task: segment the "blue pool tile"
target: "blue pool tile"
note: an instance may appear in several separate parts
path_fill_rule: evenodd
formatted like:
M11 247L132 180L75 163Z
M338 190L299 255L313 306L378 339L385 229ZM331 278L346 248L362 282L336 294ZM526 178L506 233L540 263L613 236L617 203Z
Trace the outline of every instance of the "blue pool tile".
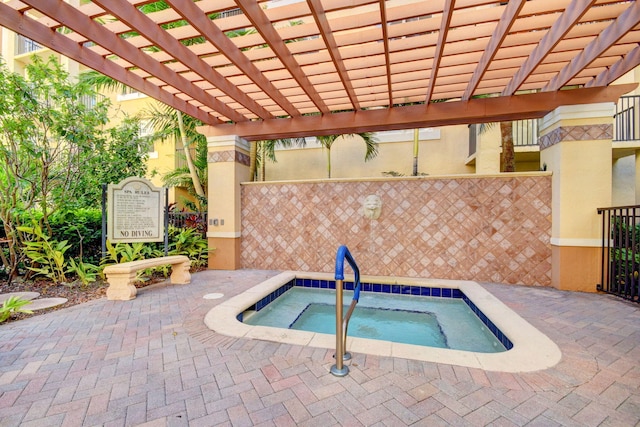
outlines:
M361 285L361 291L365 292L386 293L400 294L462 299L484 324L496 337L499 342L508 350L513 348L513 343L504 335L500 329L495 326L460 289L414 286L404 285L374 284L362 282ZM260 310L281 295L287 290L294 286L298 286L327 289L335 289L335 280L298 279L294 279L273 292L269 295L257 302L251 309ZM350 281L346 281L342 284L345 290L354 290L355 284ZM242 314L238 314L238 318L241 322Z

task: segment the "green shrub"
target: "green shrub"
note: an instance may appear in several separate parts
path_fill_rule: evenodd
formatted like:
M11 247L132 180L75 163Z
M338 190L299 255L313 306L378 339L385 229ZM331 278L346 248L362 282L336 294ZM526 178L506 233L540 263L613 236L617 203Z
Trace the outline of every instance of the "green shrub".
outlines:
M102 213L101 209L96 209L80 208L67 211L60 211L50 216L49 218L52 234L58 240L65 240L70 244L69 256L83 260L90 263L96 264L100 263L102 247Z
M32 311L24 308L23 307L31 303L31 301L16 296L12 296L5 300L0 308L0 323L5 321L14 313L23 313L32 314Z
M26 226L18 227L18 230L33 237L33 240L24 242L24 252L31 261L31 265L28 268L37 274L45 276L58 283L62 283L66 282L65 253L70 247L66 241L57 241L52 239L44 233L38 224L34 221L33 226L29 227Z
M207 241L198 230L190 228L183 229L169 226L168 233L169 240L168 255L186 255L191 261L191 266L197 268L205 266L207 262L209 250ZM102 260L101 265L103 269L109 264L120 263L144 259L164 256L164 244L159 242L145 243L118 243L114 245L110 242L107 242L107 256ZM169 266L163 266L143 271L138 274L138 280L144 280L150 275L154 273L159 273L166 277L169 275Z
M209 251L208 246L208 242L197 229L191 228L181 229L173 227L169 227L169 255L185 255L189 257L192 262L192 266L197 267L201 267L206 265Z
M76 282L80 282L84 288L91 283L95 282L100 271L100 267L93 264L87 263L70 258L67 272L72 274L77 277Z

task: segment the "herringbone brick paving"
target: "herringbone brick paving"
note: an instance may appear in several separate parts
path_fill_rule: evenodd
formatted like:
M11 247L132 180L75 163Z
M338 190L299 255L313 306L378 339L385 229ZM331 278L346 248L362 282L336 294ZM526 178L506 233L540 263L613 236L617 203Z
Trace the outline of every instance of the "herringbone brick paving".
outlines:
M129 302L100 300L0 326L0 426L7 426L331 426L335 425L420 426L640 426L640 309L636 305L604 295L562 292L551 289L487 284L482 285L557 343L564 355L558 366L539 372L512 374L394 358L354 354L348 377L336 378L328 372L333 362L331 350L225 337L209 331L203 323L204 314L212 307L278 272L244 270L240 271L207 271L194 274L191 285L157 285L141 290L136 299ZM223 292L223 300L205 300L203 294Z

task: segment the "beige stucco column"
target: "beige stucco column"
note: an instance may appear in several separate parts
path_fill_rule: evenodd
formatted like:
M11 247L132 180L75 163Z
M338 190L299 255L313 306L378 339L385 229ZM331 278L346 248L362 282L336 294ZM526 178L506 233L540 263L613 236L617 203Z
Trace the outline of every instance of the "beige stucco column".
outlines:
M544 117L541 127L540 147L541 151L540 160L552 174L552 235L551 239L552 255L552 285L559 289L587 291L595 291L599 280L601 234L601 219L597 213L597 208L610 206L612 195L612 120L614 109L613 102L580 106L560 107Z
M209 269L240 269L241 211L241 182L249 181L249 143L241 138L233 135L216 137L208 137L208 230L207 235L210 248L216 248L209 256Z
M477 135L476 166L476 174L495 174L500 173L501 141L500 128L500 123L495 123L492 125L485 125L486 127L485 131Z

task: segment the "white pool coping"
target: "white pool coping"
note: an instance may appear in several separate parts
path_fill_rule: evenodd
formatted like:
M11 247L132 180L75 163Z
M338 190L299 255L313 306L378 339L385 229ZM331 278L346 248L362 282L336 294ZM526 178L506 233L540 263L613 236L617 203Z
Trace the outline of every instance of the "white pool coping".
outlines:
M447 364L500 372L530 372L551 368L560 361L562 354L557 345L546 336L482 287L477 282L434 279L421 279L396 277L362 276L360 281L368 283L400 284L405 285L459 289L506 335L513 344L513 349L498 353L482 353L422 346L354 337L347 337L347 350L353 354L363 354L402 358L421 361ZM307 279L334 280L334 275L330 273L289 272L281 273L214 307L206 315L204 321L208 328L223 335L240 338L257 339L289 344L331 349L335 349L335 335L272 327L249 325L236 320L238 315L261 299L295 278ZM353 281L353 277L345 277L346 281Z

